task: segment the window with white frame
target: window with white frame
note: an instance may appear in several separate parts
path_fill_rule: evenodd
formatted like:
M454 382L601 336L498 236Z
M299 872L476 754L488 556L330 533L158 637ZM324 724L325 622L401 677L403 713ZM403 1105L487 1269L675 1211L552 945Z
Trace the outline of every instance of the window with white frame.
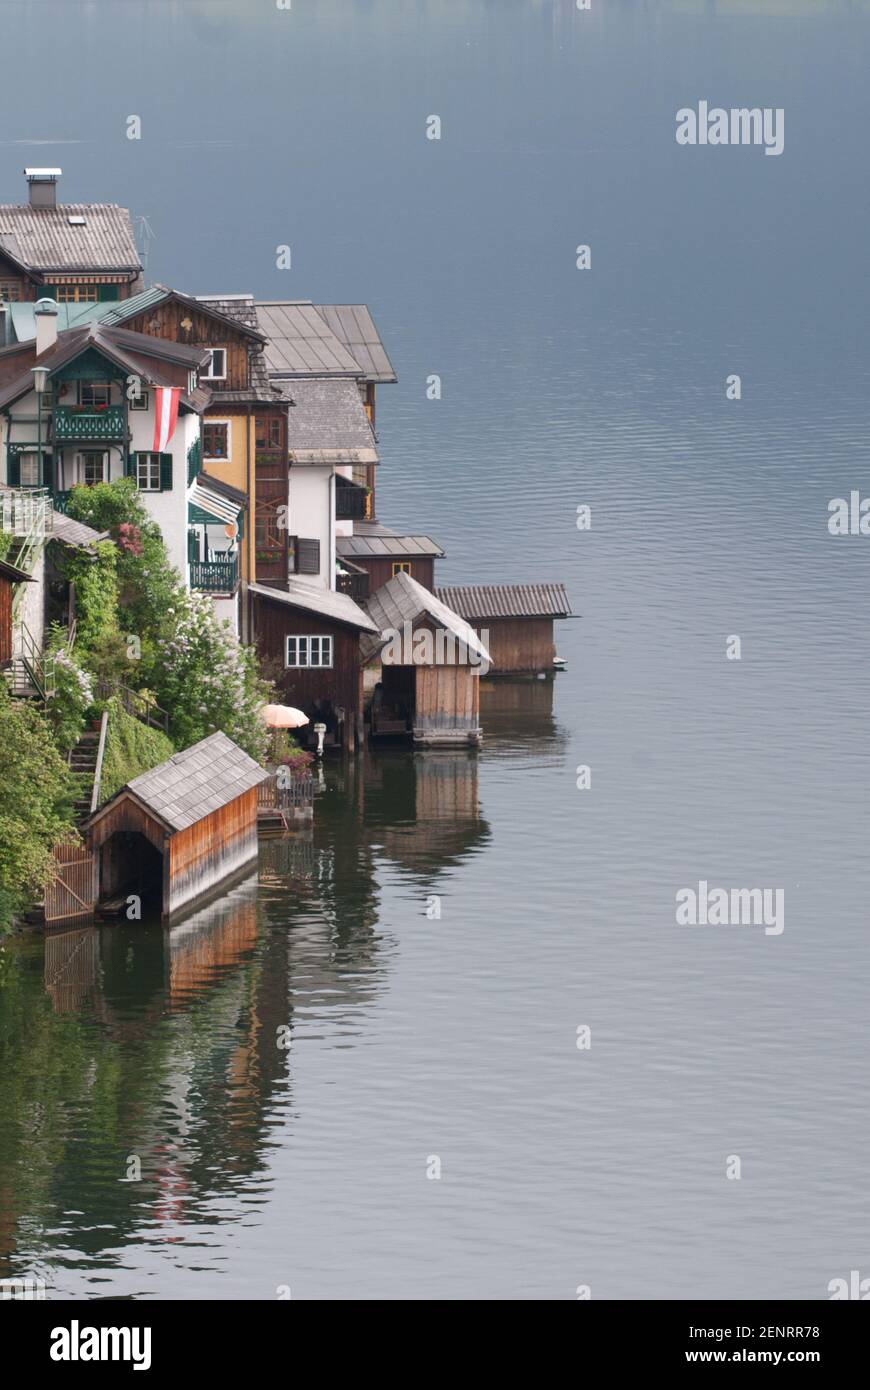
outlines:
M295 635L286 637L286 667L291 668L318 668L333 667L333 637L324 635L313 635L299 636Z
M83 483L87 486L92 486L107 481L107 456L106 452L88 451L80 454L81 476Z
M139 393L129 398L129 409L132 411L147 411L149 407L149 391L140 387Z
M19 464L20 472L19 477L21 486L39 486L41 481L38 457L37 452L20 452L19 457Z
M201 371L201 378L209 380L222 380L226 378L226 366L227 350L221 346L209 349L210 354L209 359Z
M136 457L136 469L137 485L140 491L161 491L161 453L149 452L137 452Z

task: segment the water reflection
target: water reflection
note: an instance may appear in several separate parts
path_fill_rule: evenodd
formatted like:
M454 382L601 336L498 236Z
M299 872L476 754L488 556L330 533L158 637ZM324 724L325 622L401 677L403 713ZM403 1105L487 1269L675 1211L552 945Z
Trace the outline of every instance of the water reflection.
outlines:
M0 1134L0 1273L39 1272L55 1296L112 1291L143 1296L160 1292L160 1265L142 1275L143 1251L162 1250L191 1267L219 1271L225 1258L220 1225L238 1225L273 1187L272 1150L285 1146L303 1120L294 1099L299 1050L319 1041L331 1051L358 1045L402 947L382 917L386 891L395 896L397 877L425 887L484 848L492 836L481 806L481 759L474 751L411 752L386 749L325 768L312 828L261 841L258 871L211 903L166 929L157 920L92 926L21 939L8 948L0 993L4 1051L0 1083L0 1106L7 1119ZM562 738L552 712L552 685L498 686L487 693L484 720L493 749L543 752ZM325 1120L320 1113L304 1113L304 1129L316 1136Z

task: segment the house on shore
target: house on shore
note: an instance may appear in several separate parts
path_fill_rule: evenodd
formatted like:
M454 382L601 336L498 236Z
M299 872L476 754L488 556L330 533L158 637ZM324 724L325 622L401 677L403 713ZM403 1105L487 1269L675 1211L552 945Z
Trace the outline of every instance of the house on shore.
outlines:
M555 664L554 620L571 617L572 613L564 585L555 583L521 585L437 586L435 595L464 619L479 635L483 633L492 659L492 676L552 675L557 668Z
M435 560L444 558L444 550L427 535L398 533L379 523L365 520L354 522L352 535L336 535L336 546L339 568L339 584L358 601L367 598L397 573L404 572L428 589L435 590L434 574Z
M132 892L158 906L165 922L249 869L257 857L257 788L270 774L220 731L128 782L88 820L84 842L94 858L94 901L124 897Z
M0 300L9 303L35 301L45 296L65 305L85 306L125 299L142 287L142 268L128 210L113 204L58 204L57 186L62 174L61 168L27 168L28 203L0 205Z
M460 616L405 572L399 572L369 598L366 608L378 629L378 637L364 636L361 642L364 663L381 662L381 676L373 691L370 715L371 737L405 737L419 747L479 745L481 741L479 679L490 663L490 654L476 632Z
M248 587L252 598L253 634L260 659L275 682L282 702L303 710L309 716L309 725L295 733L299 741L317 744L313 726L318 723L326 725L325 746L353 752L361 747L363 738L363 681L360 635L377 638L379 632L372 618L346 594L293 579L284 588L255 584Z

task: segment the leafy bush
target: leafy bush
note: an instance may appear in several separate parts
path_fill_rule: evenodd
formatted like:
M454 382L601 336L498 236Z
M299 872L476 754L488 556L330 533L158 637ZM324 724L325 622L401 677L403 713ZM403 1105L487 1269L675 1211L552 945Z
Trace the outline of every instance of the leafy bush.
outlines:
M154 660L149 682L160 704L169 711L171 735L178 748L185 748L220 729L259 762L265 759L269 736L259 712L269 696L270 688L260 677L255 650L238 645L228 623L218 621L208 595L179 591L166 615L159 643L159 660Z
M120 602L125 611L125 624L145 641L157 615L163 612L179 587L183 587L179 574L169 563L159 526L152 520L143 503L134 479L125 478L93 486L79 486L72 489L68 504L68 515L91 526L98 531L108 531L117 547L117 574Z
M0 681L0 930L7 929L12 916L40 897L49 874L52 848L73 832L74 816L75 780L53 740L48 723L37 710L22 702L13 702Z
M128 781L165 761L175 753L174 745L161 731L149 727L127 713L114 696L107 702L108 722L100 788L100 802L106 801Z
M55 674L55 692L46 703L46 717L54 734L58 749L68 751L74 746L84 730L88 711L94 703L93 683L90 674L80 665L76 656L68 654L64 649L65 632L54 625L50 632L46 648L48 657L53 661Z

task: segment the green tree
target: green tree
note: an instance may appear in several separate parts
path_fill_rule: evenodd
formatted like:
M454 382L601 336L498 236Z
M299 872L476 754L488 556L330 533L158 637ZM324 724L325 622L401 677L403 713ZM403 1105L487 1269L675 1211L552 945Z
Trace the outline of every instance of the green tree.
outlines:
M0 929L7 929L12 916L40 897L49 873L51 849L74 830L73 803L76 791L75 778L56 747L46 720L31 705L12 701L0 681Z

